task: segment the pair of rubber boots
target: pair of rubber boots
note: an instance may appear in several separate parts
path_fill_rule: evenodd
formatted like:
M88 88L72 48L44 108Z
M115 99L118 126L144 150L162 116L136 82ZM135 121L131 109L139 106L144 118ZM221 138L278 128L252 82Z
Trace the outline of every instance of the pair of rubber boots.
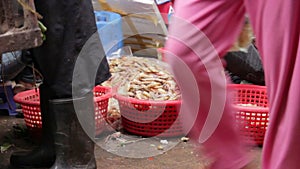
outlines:
M10 161L11 166L19 168L42 168L61 169L97 169L94 153L94 143L91 138L94 132L94 113L93 94L91 93L84 97L73 99L63 99L49 100L49 91L44 89L42 85L40 87L40 94L42 118L43 130L41 145L39 148L28 153L22 152L12 154ZM82 127L81 123L87 124Z

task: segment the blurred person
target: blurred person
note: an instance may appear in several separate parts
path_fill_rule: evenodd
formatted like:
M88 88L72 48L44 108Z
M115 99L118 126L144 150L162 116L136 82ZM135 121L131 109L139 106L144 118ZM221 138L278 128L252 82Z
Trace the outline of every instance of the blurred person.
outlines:
M186 0L184 1L176 1L174 5L175 13L169 26L169 35L166 45L166 57L172 68L178 82L186 94L182 94L182 100L186 103L183 120L185 127L190 121L194 112L186 112L195 104L195 99L190 96L197 92L200 97L197 118L189 133L192 138L203 143L204 148L207 156L212 157L214 161L210 167L214 169L239 169L247 166L251 160L247 155L246 150L233 126L234 122L233 113L230 103L230 96L226 91L226 77L221 72L220 59L225 66L226 64L223 58L227 51L235 41L244 21L245 13L248 14L256 39L256 44L261 55L263 64L268 95L270 119L263 146L262 169L299 169L298 154L300 154L300 127L299 123L300 117L300 88L300 82L299 78L300 66L300 1L288 0L275 0L253 1L247 0ZM223 111L213 111L213 119L208 119L212 102L222 103L223 95L227 96ZM191 81L183 72L192 72L198 92L190 90L186 81ZM219 124L215 127L215 122Z
M40 168L67 169L75 168L78 169L97 169L94 151L94 144L95 112L93 98L93 88L110 77L109 69L105 54L97 32L93 7L91 1L77 1L69 0L65 1L55 0L49 0L47 1L35 1L35 5L37 12L43 16L42 23L48 28L45 33L46 39L41 46L33 49L31 54L34 59L35 65L43 77L43 81L39 88L42 123L42 132L41 145L36 149L30 152L16 152L11 155L10 163L13 167L20 168ZM75 68L79 65L79 71ZM87 41L89 45L86 46Z

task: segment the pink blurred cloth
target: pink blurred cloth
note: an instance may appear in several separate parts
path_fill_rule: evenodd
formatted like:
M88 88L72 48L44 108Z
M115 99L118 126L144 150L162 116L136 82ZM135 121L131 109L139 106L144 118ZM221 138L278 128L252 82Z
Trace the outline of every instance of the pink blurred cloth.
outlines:
M211 168L218 169L238 169L248 163L247 151L240 140L239 134L234 126L234 120L233 111L228 98L230 93L226 89L227 80L222 69L222 58L238 36L246 13L248 14L256 36L257 45L263 61L270 108L270 121L263 147L262 169L298 169L298 154L300 154L300 49L299 37L300 27L300 0L262 0L258 1L248 0L182 0L175 3L175 14L171 21L168 39L166 45L166 60L170 64L182 91L183 103L181 117L187 130L191 129L190 136L204 144L206 154L216 160Z

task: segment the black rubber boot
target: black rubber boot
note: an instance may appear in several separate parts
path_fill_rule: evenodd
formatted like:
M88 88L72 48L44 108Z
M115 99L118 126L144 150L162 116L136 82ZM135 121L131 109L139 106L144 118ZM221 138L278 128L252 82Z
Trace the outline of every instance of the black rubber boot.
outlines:
M73 99L58 99L50 101L50 111L53 112L56 118L56 128L54 134L56 154L56 160L54 164L50 169L96 169L96 163L94 155L94 144L93 140L89 136L89 135L94 138L94 111L93 94L91 93L85 97Z
M10 164L15 167L20 168L38 168L47 167L47 168L51 167L55 160L54 138L52 132L53 134L53 122L55 121L54 117L52 113L48 111L49 107L49 101L51 92L50 92L49 88L42 84L39 88L40 90L40 96L42 123L43 126L42 131L42 138L40 147L36 149L31 152L17 152L12 154L10 160Z

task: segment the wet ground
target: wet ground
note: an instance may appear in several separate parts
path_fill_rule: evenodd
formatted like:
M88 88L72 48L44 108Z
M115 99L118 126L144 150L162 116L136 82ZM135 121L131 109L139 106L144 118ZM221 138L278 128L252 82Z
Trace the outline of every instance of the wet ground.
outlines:
M95 148L95 154L98 168L109 169L185 169L204 169L210 162L206 159L205 159L201 152L201 146L193 144L191 141L183 142L180 137L163 139L154 137L155 138L144 138L132 135L123 134L114 132L107 132L97 139L97 144ZM0 144L1 148L0 157L0 169L7 169L11 168L9 165L9 158L12 152L22 150L29 150L37 146L37 141L33 138L31 136L26 129L24 119L12 117L10 116L0 115ZM254 157L253 164L253 169L260 169L261 148L257 147L251 147L248 152Z

